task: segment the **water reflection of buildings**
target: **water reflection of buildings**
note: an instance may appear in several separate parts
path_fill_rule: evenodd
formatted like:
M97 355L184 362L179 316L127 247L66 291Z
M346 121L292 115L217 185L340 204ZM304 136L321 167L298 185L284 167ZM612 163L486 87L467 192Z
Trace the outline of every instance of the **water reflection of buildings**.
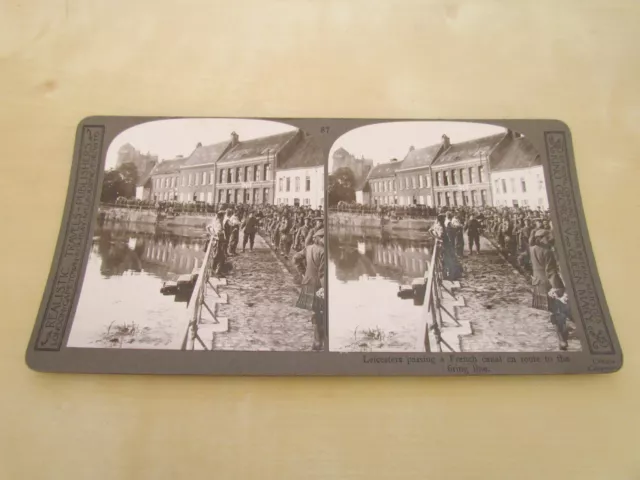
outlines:
M171 274L176 275L191 273L195 267L199 266L204 254L204 240L179 236L168 233L154 233L129 232L121 230L102 229L96 232L97 237L92 250L101 257L101 274L108 277L122 275L127 272L147 272L164 279L168 278Z
M430 253L429 242L425 240L410 240L385 238L384 236L361 236L343 232L337 233L332 232L329 238L329 257L336 267L336 278L341 281L356 281L363 275L374 276L378 275L402 282L408 279L422 277L429 266Z

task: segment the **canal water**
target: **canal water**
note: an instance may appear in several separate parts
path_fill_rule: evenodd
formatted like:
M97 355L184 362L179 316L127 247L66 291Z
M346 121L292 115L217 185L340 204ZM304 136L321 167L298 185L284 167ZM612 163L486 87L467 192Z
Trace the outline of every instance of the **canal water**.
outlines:
M201 230L161 230L152 225L139 225L110 222L96 228L79 301L67 345L73 347L157 348L162 349L180 348L187 322L186 311L188 299L162 295L160 290L164 281L175 281L179 275L191 273L203 260L206 241Z
M416 351L421 322L426 321L424 307L415 305L411 299L402 299L397 296L400 285L410 285L415 278L423 278L429 264L434 240L426 233L411 233L411 238L401 238L381 229L346 227L333 227L329 229L328 246L329 259L328 274L329 300L328 310L330 351L395 352Z

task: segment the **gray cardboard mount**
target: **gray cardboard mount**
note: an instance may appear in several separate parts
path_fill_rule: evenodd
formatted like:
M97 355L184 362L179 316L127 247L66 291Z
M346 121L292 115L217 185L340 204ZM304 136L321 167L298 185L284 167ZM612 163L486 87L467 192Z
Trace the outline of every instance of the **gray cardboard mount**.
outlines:
M452 375L606 373L620 370L622 363L622 352L610 317L589 239L581 201L569 128L564 123L554 120L432 119L354 119L260 118L289 124L315 136L328 157L332 144L344 133L362 126L394 121L459 121L492 124L523 133L536 147L542 159L561 268L572 302L572 314L582 346L581 352L502 353L500 363L483 361L492 353L370 353L296 352L198 351L97 348L68 348L66 344L90 250L107 148L119 133L137 124L176 117L95 117L85 118L78 126L67 198L58 241L49 277L26 355L27 364L31 369L47 372L154 374L257 375ZM329 329L332 313L328 310ZM330 283L326 295L331 295ZM468 368L457 369L461 364Z

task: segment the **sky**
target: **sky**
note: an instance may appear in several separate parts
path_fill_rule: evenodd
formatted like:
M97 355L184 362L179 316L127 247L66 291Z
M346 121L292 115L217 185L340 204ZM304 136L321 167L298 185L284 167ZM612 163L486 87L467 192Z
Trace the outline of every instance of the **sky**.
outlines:
M420 148L441 143L443 134L448 135L452 144L472 139L505 132L505 128L488 124L461 122L417 121L409 122L396 122L376 124L363 127L348 132L336 140L330 152L329 159L329 171L332 171L332 158L334 151L341 147L358 158L362 156L373 160L374 165L383 162L387 162L393 158L401 160L405 157L411 147Z
M294 130L293 126L277 122L261 120L241 119L173 119L153 121L138 125L122 132L110 144L106 157L105 169L115 168L119 150L122 145L129 143L144 154L148 152L157 156L161 160L172 159L179 155L189 156L200 141L204 146L229 140L231 132L235 131L239 136L240 141L258 137L276 134Z

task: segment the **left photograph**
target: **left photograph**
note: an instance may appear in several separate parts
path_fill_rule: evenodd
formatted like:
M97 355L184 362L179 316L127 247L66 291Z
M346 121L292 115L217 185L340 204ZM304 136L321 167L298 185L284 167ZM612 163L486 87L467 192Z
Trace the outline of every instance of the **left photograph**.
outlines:
M321 351L327 349L325 307L324 184L327 155L309 133L281 122L247 119L169 119L142 123L120 133L107 148L100 199L87 265L66 347L238 351Z

